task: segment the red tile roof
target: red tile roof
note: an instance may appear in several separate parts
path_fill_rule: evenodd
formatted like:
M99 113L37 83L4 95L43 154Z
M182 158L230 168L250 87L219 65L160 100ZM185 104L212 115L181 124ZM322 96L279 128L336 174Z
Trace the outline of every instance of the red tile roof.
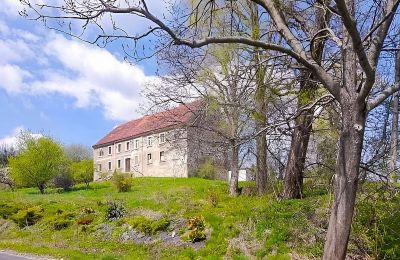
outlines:
M93 147L94 148L115 142L121 140L125 140L131 138L138 137L146 133L159 130L177 125L187 124L193 119L196 112L200 107L200 102L196 101L188 104L180 105L178 107L168 110L150 115L134 120L128 122L120 125L115 128L109 133L98 141Z

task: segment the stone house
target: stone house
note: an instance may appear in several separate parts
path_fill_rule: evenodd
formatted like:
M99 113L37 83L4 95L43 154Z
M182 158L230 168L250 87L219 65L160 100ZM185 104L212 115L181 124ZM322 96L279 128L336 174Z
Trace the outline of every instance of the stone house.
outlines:
M209 158L221 158L220 162L222 162L224 157L223 151L219 151L204 144L199 137L207 136L207 132L199 129L199 124L205 124L200 101L176 107L172 109L150 115L119 125L93 145L93 159L95 167L94 180L99 180L105 178L109 178L115 170L131 174L135 177L145 176L152 177L188 177L193 175L199 165Z

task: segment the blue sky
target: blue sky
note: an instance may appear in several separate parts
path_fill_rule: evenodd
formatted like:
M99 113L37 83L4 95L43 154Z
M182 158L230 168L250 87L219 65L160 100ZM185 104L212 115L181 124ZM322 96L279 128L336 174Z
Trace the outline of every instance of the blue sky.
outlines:
M25 129L50 135L65 144L80 143L90 146L114 127L120 123L140 116L139 105L142 101L140 91L144 83L156 80L154 75L156 68L152 59L139 64L131 65L124 62L119 43L106 48L99 48L77 40L73 40L65 35L47 29L40 23L26 20L17 14L21 7L18 0L0 0L0 116L2 120L0 127L0 142L11 143L18 132ZM135 28L139 32L148 26L145 21L121 17L118 21L122 24L130 24L129 28Z

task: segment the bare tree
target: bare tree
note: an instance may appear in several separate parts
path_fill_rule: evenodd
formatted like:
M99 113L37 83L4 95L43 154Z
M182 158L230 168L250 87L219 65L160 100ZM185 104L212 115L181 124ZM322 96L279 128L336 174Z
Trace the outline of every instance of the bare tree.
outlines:
M84 160L88 160L92 159L92 152L90 148L82 144L72 144L64 146L64 150L66 154L67 158L73 162L78 162Z
M153 14L144 0L134 3L127 1L124 6L114 1L96 0L79 2L65 0L62 7L49 4L38 6L30 4L28 0L23 0L37 16L33 19L49 20L53 18L62 19L78 19L86 22L83 28L96 23L107 13L116 14L138 15L147 19L156 25L143 35L135 36L119 33L112 35L103 34L89 42L97 43L101 41L106 44L108 39L123 38L137 40L152 33L159 37L169 37L174 44L198 48L211 44L232 43L239 43L269 50L274 50L290 57L312 72L315 77L335 98L341 106L341 124L338 157L334 182L335 191L324 252L324 259L345 259L354 209L359 177L365 126L368 113L400 88L396 85L385 89L374 98L369 97L374 86L379 59L389 36L400 0L375 1L335 0L333 6L330 2L324 5L321 1L293 1L298 12L310 13L304 21L301 17L293 17L288 13L284 2L253 0L264 13L259 19L270 19L274 25L270 27L270 33L278 35L284 40L281 44L262 40L254 40L246 34L249 28L240 23L240 16L232 14L231 27L226 30L224 35L214 35L213 31L218 24L210 22L209 30L198 33L197 25L208 19L216 10L242 4L247 1L198 1L198 5L181 8L176 17L169 22ZM325 63L321 64L313 57L311 47L314 40L319 34L312 34L307 25L312 24L315 17L314 5L318 5L327 12L331 12L335 17L334 21L326 26L323 31L328 31L328 39L331 46L324 56L328 60L337 60L340 66L332 68ZM67 26L59 29L71 34Z
M396 173L397 169L398 146L398 138L399 104L399 93L397 92L393 94L392 103L392 127L391 132L390 153L389 168L392 174L391 179L396 180L398 177ZM397 50L395 60L395 84L398 85L400 84L400 54Z

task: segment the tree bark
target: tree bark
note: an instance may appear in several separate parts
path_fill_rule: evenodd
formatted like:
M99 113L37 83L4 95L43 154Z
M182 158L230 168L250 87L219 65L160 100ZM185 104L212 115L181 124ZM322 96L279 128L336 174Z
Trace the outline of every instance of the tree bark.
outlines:
M389 168L391 172L390 180L395 181L397 177L398 177L396 173L397 167L397 163L398 141L398 132L399 110L399 99L398 92L397 92L393 95L392 104L392 125L391 132L390 153ZM400 84L400 56L399 52L396 53L395 70L395 84Z
M297 118L296 122L296 126L293 131L291 145L286 170L284 181L284 186L283 197L289 199L303 198L302 190L303 184L303 177L304 167L308 146L310 135L312 129L313 113L315 111L306 111L304 114Z
M341 109L341 123L338 154L334 179L334 196L324 250L324 255L323 259L328 260L345 259L353 216L359 177L359 172L364 135L367 111L366 98L359 94L359 81L357 78L358 65L357 67L357 58L351 37L348 31L344 28L344 33L342 50L343 56L342 79L342 85L339 92ZM346 4L350 13L354 16L355 12L355 1L347 1Z
M230 178L229 189L230 195L235 196L239 195L238 183L239 171L238 165L239 163L239 148L234 141L233 143L232 141L231 150L232 154L231 155L231 174Z
M266 137L264 133L257 136L256 141L256 147L257 151L256 152L257 162L256 183L257 191L259 195L265 194L267 190L267 173L268 175L267 168L267 149ZM258 123L257 121L257 126L256 131L259 131L263 127L266 125L263 123Z
M261 63L261 57L262 51L258 48L254 48L254 62L257 66L256 77L255 106L255 110L254 117L255 115L256 132L260 132L266 125L267 121L267 109L266 94L267 88L265 82L265 76L266 68ZM267 160L267 145L265 132L261 132L256 138L256 183L257 193L260 195L267 193L267 181L268 177ZM251 18L252 24L252 38L258 40L260 39L260 27L259 18L258 5L254 3L250 3Z
M361 100L361 104L352 107L348 105L342 106L342 119L340 135L340 142L336 168L336 172L334 182L335 189L333 206L332 206L325 246L324 255L324 259L345 259L350 232L356 197L360 163L366 117L365 112L365 104Z
M287 199L294 199L303 197L302 191L303 185L304 168L310 135L312 128L312 124L314 117L314 110L306 110L295 121L296 126L292 134L291 146L287 163L284 181L284 190L282 196ZM314 94L318 87L316 83L315 84L316 79L314 75L308 71L303 71L300 75L299 79L300 83L300 95L298 99L298 105L297 110L299 111L303 106L312 101ZM324 12L322 8L316 7L316 23L314 29L314 33L320 32L326 25L330 18L330 12ZM318 40L314 41L314 46L311 53L315 60L319 63L321 62L326 39L322 37Z

